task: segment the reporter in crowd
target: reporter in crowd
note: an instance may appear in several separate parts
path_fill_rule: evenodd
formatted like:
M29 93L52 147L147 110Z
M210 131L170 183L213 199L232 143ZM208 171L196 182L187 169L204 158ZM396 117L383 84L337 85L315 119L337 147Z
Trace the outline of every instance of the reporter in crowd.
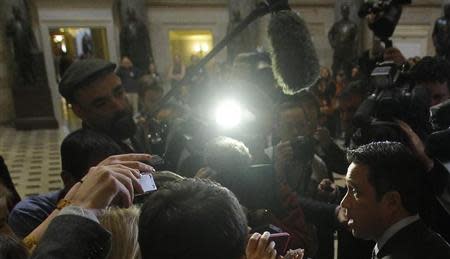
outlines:
M22 238L26 237L29 234L41 223L48 217L51 216L53 211L58 207L58 203L72 186L83 178L91 166L113 165L115 164L120 165L137 172L150 172L154 170L152 167L141 162L149 160L151 156L143 154L122 154L122 149L113 141L107 136L88 129L80 129L68 135L63 141L61 145L61 161L62 169L61 176L64 186L64 189L27 198L16 205L9 215L8 222L15 234Z
M291 97L279 106L277 113L277 131L282 141L276 146L274 164L275 172L279 182L282 197L289 197L291 206L298 206L302 208L305 216L305 222L316 225L318 237L318 253L315 258L331 258L334 253L333 233L344 221L342 209L337 205L319 201L317 186L325 179L333 180L333 176L327 166L317 154L321 153L323 157L327 158L333 166L342 172L347 163L339 160L345 153L333 141L325 129L317 128L318 107L312 94L303 90L298 94Z
M147 141L145 138L139 140L134 136L137 127L133 118L133 109L129 101L126 96L125 89L119 76L114 73L116 65L107 61L93 58L74 62L65 72L59 85L59 92L67 101L71 105L75 115L82 120L82 128L86 129L90 129L100 134L104 134L110 138L121 147L122 153L145 152L143 144Z
M251 165L251 156L247 147L240 141L227 137L215 137L207 143L204 154L205 166L198 171L196 177L210 179L219 183L233 192L239 200L241 204L245 207L249 226L255 229L267 228L267 226L272 225L281 229L281 231L289 233L290 237L288 248L292 249L303 248L305 255L312 257L317 249L317 242L314 230L311 226L305 223L302 208L298 206L294 207L289 206L288 197L280 197L278 187L272 172L272 166L268 165ZM269 169L270 175L263 170Z
M450 65L449 61L443 58L439 57L431 57L427 56L422 58L411 70L411 76L416 84L424 85L427 89L430 101L430 107L436 105L445 101L450 98L450 87L449 83L450 71Z

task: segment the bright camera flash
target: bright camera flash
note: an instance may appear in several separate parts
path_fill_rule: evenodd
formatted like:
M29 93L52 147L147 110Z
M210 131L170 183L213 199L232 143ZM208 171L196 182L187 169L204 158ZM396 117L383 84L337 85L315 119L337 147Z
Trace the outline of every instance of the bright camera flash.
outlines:
M227 100L222 102L221 102L217 108L215 113L216 123L223 128L228 129L234 128L235 127L240 123L242 116L242 110L240 106L236 101L232 100Z

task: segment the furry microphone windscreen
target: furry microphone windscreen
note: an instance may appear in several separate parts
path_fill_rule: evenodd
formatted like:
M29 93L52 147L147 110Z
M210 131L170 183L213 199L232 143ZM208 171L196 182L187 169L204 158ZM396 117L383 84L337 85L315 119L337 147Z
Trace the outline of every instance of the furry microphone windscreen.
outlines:
M298 14L292 11L288 10L274 13L270 20L268 31L268 35L271 43L272 51L272 63L274 76L281 87L286 94L294 94L304 88L309 87L315 84L319 77L320 66L315 49L312 42L311 37L304 20L300 18Z

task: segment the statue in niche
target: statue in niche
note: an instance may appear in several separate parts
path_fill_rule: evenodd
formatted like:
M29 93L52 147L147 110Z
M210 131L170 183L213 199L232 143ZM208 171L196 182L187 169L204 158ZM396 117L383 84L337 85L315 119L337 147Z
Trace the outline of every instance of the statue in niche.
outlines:
M7 22L6 29L6 34L12 41L14 54L14 58L18 68L19 77L24 85L32 85L35 81L36 77L34 73L33 66L33 56L38 52L34 35L30 25L24 18L21 11L17 6L13 6L12 11L13 17Z
M245 51L242 50L243 44L243 40L241 35L237 35L227 46L227 59L230 64L232 64L234 60L234 58L240 53ZM235 9L231 11L230 15L230 19L227 30L227 34L228 34L242 21L241 16L240 10L236 9Z
M149 34L146 25L138 18L134 9L128 7L127 12L127 17L124 22L120 32L120 41L121 57L126 56L130 58L133 64L137 67L142 71L147 71L149 66L150 61L152 58L152 52L150 42Z
M229 43L227 47L227 61L231 64L236 56L241 53L255 51L257 44L258 20L248 26L245 30L234 38L234 40ZM228 0L229 10L229 21L227 29L227 33L230 33L248 14L254 10L257 4L257 0Z
M350 11L350 6L346 3L341 4L341 11L342 19L334 24L329 32L328 36L330 44L334 51L332 69L334 77L339 70L344 70L348 79L350 77L352 66L356 52L355 53L356 48L357 32L358 31L357 24L353 22L349 19Z
M82 57L85 58L89 58L93 56L94 52L94 46L92 38L88 33L86 33L83 35L82 42L82 53L83 51Z
M450 54L450 4L444 4L444 15L436 20L433 31L432 36L433 41L435 48L437 56L443 57L449 60Z

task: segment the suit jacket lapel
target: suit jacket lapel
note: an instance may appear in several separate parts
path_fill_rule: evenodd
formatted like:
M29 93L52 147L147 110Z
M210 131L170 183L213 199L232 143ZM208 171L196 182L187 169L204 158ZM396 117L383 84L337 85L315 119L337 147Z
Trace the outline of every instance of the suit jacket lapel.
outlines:
M409 241L411 238L415 238L420 231L426 228L422 221L418 219L418 221L412 223L399 231L390 238L386 243L379 251L375 258L382 259L380 258L386 259L390 258L389 254L390 255L394 253L399 250L399 248L411 245Z

